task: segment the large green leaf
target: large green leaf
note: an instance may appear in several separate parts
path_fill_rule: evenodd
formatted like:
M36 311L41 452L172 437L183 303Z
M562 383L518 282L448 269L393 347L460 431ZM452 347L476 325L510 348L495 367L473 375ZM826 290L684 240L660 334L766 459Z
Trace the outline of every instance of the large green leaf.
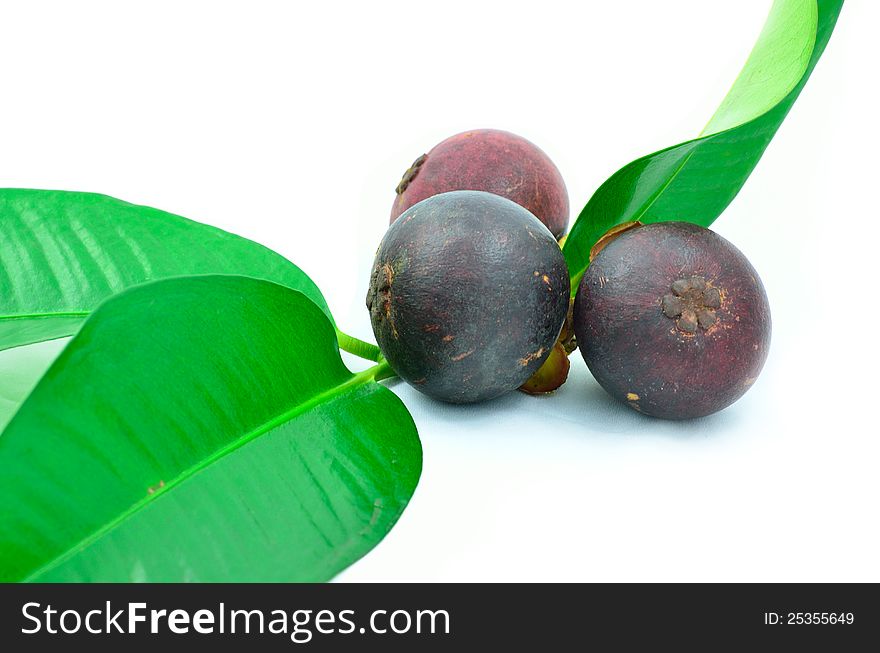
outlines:
M273 251L251 241L153 208L135 205L102 195L76 192L15 189L0 189L0 350L74 334L89 313L105 299L133 285L168 277L198 274L239 274L269 280L303 292L330 315L320 291L300 269Z
M371 549L392 527L413 493L421 470L421 450L415 427L402 402L373 380L381 366L352 375L340 361L333 327L324 314L301 293L266 281L230 276L202 276L160 281L128 290L100 305L58 357L0 436L0 579L7 581L324 581Z
M572 294L577 291L578 283L589 263L590 248L612 227L633 221L650 222L681 220L707 226L715 220L739 192L802 89L826 46L842 6L842 0L775 0L764 28L742 72L699 138L647 155L623 167L600 186L581 212L564 244L564 252L572 277Z
M68 339L63 338L0 351L0 433L34 387L43 373L62 350Z

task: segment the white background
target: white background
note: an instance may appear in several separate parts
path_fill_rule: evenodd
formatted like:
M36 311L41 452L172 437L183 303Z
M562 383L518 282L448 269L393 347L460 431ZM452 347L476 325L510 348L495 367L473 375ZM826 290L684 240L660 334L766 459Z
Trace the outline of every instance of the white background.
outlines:
M477 126L507 129L529 138L549 154L566 178L575 215L601 181L631 159L697 135L739 71L764 21L770 0L570 2L414 2L37 2L0 4L2 91L0 95L0 185L97 191L175 212L263 242L301 266L321 286L340 325L355 336L372 339L364 299L372 256L386 228L394 187L410 161L447 136ZM773 308L774 331L769 360L761 378L739 403L715 416L683 424L651 420L609 400L575 354L570 381L555 396L538 399L516 393L482 406L455 407L434 403L400 383L392 386L412 411L424 444L424 475L409 508L384 543L340 576L340 580L880 581L878 514L878 379L877 289L880 234L878 227L877 36L880 2L849 0L824 58L749 182L713 228L743 249L763 277Z

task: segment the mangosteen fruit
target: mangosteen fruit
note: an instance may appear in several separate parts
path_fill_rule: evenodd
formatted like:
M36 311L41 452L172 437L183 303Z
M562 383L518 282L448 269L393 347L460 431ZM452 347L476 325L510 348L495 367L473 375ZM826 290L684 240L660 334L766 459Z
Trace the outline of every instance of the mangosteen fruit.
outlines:
M567 190L560 172L544 152L526 139L505 131L486 129L465 132L448 138L417 159L404 175L396 190L397 196L392 207L391 218L392 222L411 206L433 195L456 190L481 190L505 197L524 207L548 227L557 239L565 233L569 217L569 200Z
M767 296L756 271L736 247L709 229L683 222L661 222L628 229L606 244L592 261L578 287L573 316L577 343L590 370L606 391L636 410L649 415L672 419L694 418L714 413L733 403L751 387L765 362L770 341L771 325Z
M548 229L523 207L503 197L480 191L454 191L433 196L409 208L390 226L379 248L372 271L367 299L373 330L381 351L396 374L422 392L444 402L463 403L490 399L521 386L542 364L552 351L567 312L570 290L568 270L558 244Z

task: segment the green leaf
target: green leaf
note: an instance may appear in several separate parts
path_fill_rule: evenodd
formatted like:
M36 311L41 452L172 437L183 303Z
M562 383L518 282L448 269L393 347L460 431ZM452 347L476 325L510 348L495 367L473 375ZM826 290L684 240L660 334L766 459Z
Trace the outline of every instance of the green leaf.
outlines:
M68 339L63 338L0 351L0 433L34 387L43 373L62 350Z
M732 201L752 171L805 84L826 46L842 6L842 0L775 0L764 28L742 72L699 138L647 155L621 168L600 186L581 212L565 242L563 250L572 276L572 294L576 293L580 279L589 264L590 249L610 228L630 222L688 221L705 226L710 225Z
M0 498L0 581L323 581L371 550L393 526L414 491L421 469L421 448L412 418L396 396L373 381L383 365L354 375L341 364L332 323L304 294L270 282L234 276L198 276L156 282L123 292L100 306L61 353L0 436Z
M103 195L75 192L15 189L0 189L0 350L74 334L90 312L110 296L134 285L163 278L199 274L236 274L269 280L303 292L330 317L326 303L316 285L296 266L274 252L252 241L152 208L135 205Z

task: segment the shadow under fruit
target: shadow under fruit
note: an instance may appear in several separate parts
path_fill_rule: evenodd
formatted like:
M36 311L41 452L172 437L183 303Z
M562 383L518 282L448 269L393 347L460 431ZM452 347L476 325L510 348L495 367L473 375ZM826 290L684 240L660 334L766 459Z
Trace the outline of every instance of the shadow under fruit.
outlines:
M558 244L546 227L524 208L500 196L481 191L457 191L432 196L405 211L390 227L380 246L373 267L367 299L373 330L382 353L397 374L423 393L440 400L462 403L491 399L521 386L542 364L553 348L567 313L570 291L568 271Z
M569 200L566 186L558 169L542 150L526 139L502 130L481 129L465 132L448 138L417 159L404 175L396 190L397 194L391 212L392 222L408 208L433 195L456 190L477 190L489 192L509 199L524 207L548 227L555 237L559 238L565 233L569 217Z
M762 283L752 265L732 244L708 229L688 223L666 222L640 226L620 234L598 253L580 283L574 307L574 329L584 360L599 383L613 396L644 414L673 419L692 418L711 414L733 403L754 383L767 357L771 330L769 306Z

